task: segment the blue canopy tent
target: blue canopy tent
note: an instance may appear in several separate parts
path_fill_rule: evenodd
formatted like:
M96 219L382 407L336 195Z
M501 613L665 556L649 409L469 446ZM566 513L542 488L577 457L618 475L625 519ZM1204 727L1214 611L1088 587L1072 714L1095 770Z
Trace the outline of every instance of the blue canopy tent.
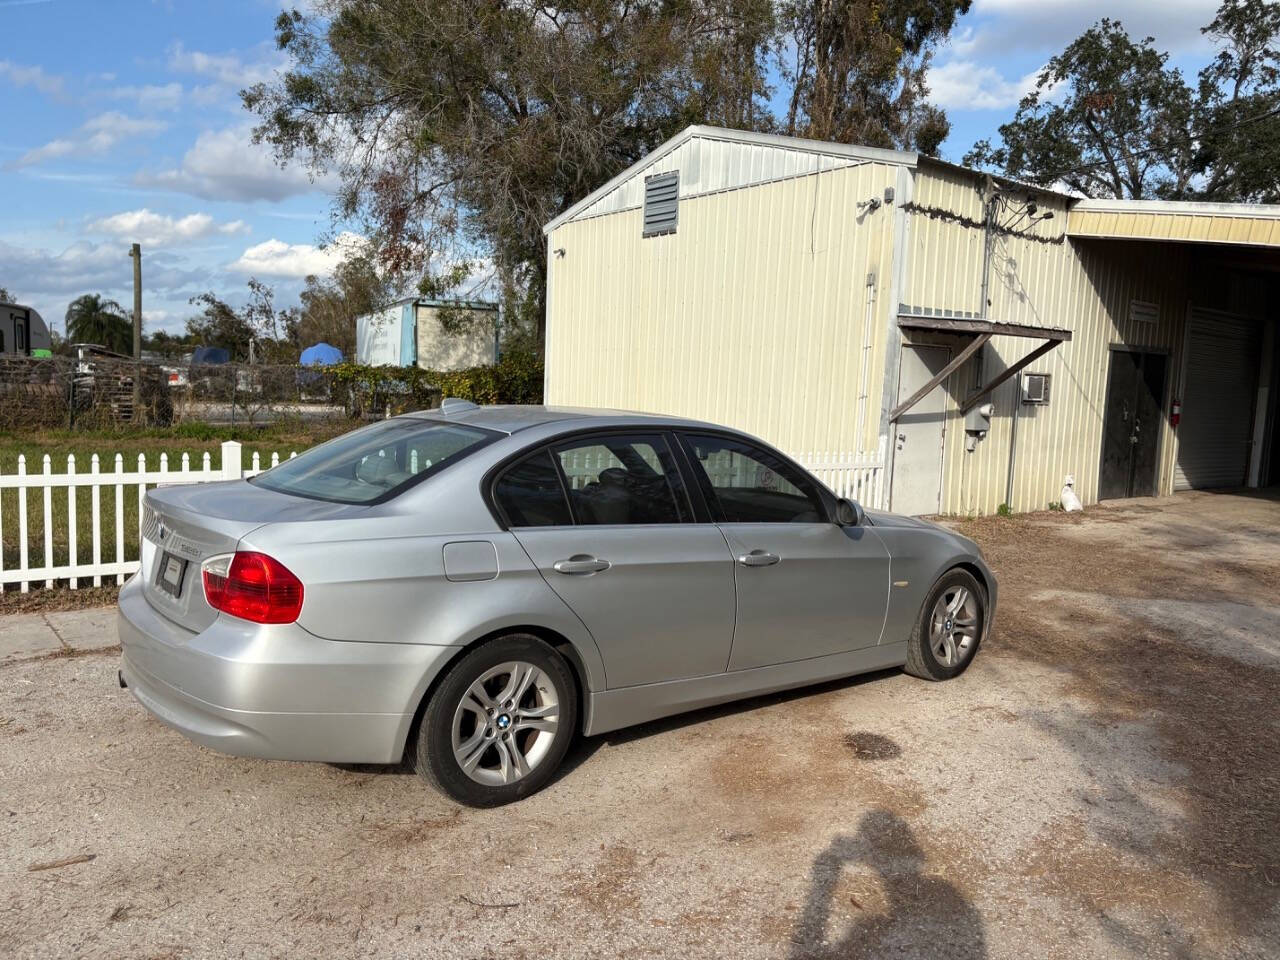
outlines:
M343 356L339 349L324 342L319 342L303 350L300 355L300 364L305 367L322 367L342 362ZM299 371L297 375L297 381L300 388L315 388L320 386L324 383L324 379L318 372Z
M323 342L319 342L303 350L300 356L300 363L304 366L325 366L341 362L343 358L342 352L338 348Z

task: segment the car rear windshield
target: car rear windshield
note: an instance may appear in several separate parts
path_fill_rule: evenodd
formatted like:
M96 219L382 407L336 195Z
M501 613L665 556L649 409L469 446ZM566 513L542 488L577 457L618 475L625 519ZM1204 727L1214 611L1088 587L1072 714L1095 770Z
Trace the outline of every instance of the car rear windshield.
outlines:
M284 462L252 479L251 483L283 493L340 503L369 504L390 499L404 490L501 436L497 433L475 427L415 417L390 419L347 433Z

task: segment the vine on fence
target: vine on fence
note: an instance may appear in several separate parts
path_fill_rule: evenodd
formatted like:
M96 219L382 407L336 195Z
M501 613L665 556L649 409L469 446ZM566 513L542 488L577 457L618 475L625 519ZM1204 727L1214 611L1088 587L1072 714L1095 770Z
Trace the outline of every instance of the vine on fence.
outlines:
M324 369L337 384L349 385L356 396L366 395L381 399L396 409L413 409L435 405L442 396L455 397L483 404L507 403L516 404L542 403L543 397L543 365L540 359L528 354L516 354L505 357L497 364L479 366L457 371L436 371L413 367L368 366L345 362Z

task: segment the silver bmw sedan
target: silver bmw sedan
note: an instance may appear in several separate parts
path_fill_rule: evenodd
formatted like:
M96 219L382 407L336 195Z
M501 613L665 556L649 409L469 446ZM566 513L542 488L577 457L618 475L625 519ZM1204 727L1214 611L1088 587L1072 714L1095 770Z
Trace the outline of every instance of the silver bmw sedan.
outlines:
M484 807L514 801L548 784L578 731L587 736L739 698L896 666L931 681L955 677L968 666L992 622L997 584L974 542L930 523L863 509L836 496L789 458L750 436L704 422L610 411L528 406L484 407L450 399L439 409L389 419L345 434L247 481L154 489L145 498L141 571L124 586L119 598L120 680L150 712L197 743L240 756L309 761L395 763L410 757L425 780L463 803Z

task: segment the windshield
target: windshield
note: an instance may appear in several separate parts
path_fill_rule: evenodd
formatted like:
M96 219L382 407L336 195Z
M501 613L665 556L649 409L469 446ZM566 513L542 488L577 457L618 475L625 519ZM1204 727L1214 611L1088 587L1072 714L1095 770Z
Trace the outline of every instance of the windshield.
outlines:
M418 418L396 418L361 428L315 447L250 480L254 484L283 493L340 503L365 504L384 501L502 435L474 427Z

